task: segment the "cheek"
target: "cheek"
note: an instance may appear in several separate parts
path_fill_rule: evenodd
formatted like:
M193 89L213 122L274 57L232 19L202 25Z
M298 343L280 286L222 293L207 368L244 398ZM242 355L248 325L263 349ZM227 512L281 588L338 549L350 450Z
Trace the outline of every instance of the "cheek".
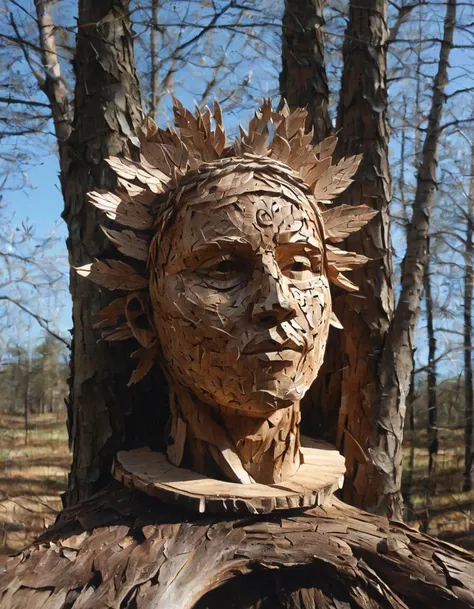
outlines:
M313 341L317 341L318 343L325 342L328 334L331 308L331 299L329 287L325 285L317 290L312 290L306 293L301 305L301 310L306 321L310 333L313 337Z
M238 286L231 290L225 291L219 291L204 284L201 278L194 275L183 276L171 275L162 279L159 285L159 306L154 307L155 323L167 331L173 327L176 336L183 335L194 344L204 340L210 340L222 342L229 342L233 337L229 334L233 328L246 314L250 299L245 288Z

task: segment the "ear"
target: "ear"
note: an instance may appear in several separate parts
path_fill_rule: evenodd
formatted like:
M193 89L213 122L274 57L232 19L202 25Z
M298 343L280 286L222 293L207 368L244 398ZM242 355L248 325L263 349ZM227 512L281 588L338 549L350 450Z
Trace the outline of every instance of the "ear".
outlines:
M125 313L128 324L134 336L141 346L148 349L155 345L157 338L157 333L153 323L151 312L151 308L148 294L141 292L135 292L128 295L125 309Z

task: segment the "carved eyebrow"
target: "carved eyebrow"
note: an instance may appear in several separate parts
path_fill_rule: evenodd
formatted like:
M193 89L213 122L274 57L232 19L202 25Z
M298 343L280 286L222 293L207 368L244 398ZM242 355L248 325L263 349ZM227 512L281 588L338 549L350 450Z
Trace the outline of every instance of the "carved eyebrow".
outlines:
M205 261L206 258L235 251L241 254L250 255L254 250L252 246L247 240L238 237L226 238L216 238L211 241L205 242L196 247L191 246L192 250L182 256L176 258L166 266L166 271L172 274L186 270L192 270L196 268Z
M314 252L322 253L324 247L322 243L312 238L304 239L300 239L293 241L280 241L276 244L278 249L298 249L305 248Z
M228 251L230 248L247 249L253 249L253 248L249 241L244 238L235 236L230 238L223 237L217 238L206 242L196 247L192 247L191 251L191 255L194 253L198 253L210 251L214 251L218 252L222 250Z

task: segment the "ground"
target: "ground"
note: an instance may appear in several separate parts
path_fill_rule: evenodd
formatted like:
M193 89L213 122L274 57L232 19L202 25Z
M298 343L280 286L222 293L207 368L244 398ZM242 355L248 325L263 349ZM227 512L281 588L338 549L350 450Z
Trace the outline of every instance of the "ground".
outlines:
M0 554L20 549L32 541L55 520L56 515L62 506L60 497L66 488L71 456L68 446L65 413L30 415L26 435L23 417L0 413ZM426 448L426 433L422 430L417 431L414 452L413 480L411 500L413 509L408 518L415 526L432 535L437 535L474 550L474 492L462 493L463 443L463 430L440 429L440 450L436 461L435 474L430 482L427 476L428 456ZM406 487L411 448L408 435L405 442L404 454L405 464L404 481Z
M68 446L65 413L60 413L39 415L30 415L26 434L23 417L4 414L0 415L0 553L5 553L20 549L32 541L48 526L54 522L57 513L62 507L60 496L66 488L71 456Z
M464 429L439 429L439 448L432 477L428 478L428 452L426 448L426 430L416 430L414 446L411 446L410 435L406 434L404 445L404 485L405 505L409 504L407 484L410 473L411 452L413 451L413 480L411 498L412 509L408 516L408 520L427 533L438 536L474 551L474 490L462 493L464 457Z

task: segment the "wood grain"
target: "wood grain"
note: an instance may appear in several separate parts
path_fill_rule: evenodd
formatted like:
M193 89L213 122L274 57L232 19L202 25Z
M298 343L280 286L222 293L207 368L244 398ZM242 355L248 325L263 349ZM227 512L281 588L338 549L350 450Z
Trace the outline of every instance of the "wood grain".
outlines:
M135 338L141 348L132 354L138 362L129 384L138 382L159 365L168 379L171 417L167 439L167 457L174 464L214 478L245 484L280 484L297 474L302 465L300 442L300 402L320 370L330 325L341 327L331 308L330 282L352 292L358 289L343 273L365 264L368 258L338 249L333 244L365 225L374 215L367 207L347 207L333 213L326 209L350 184L362 157L356 154L332 163L337 140L333 135L314 146L312 130L306 131L308 112L302 108L274 110L266 99L232 145L228 144L219 104L192 113L174 98L175 129L160 129L149 119L140 133L140 159L110 157L107 162L119 178L115 192L93 191L88 201L127 230L103 229L126 262L119 259L100 259L78 268L77 273L108 289L130 292L126 300L120 299L100 313L98 327L108 342Z
M213 479L184 468L173 466L163 453L155 452L147 448L119 452L114 464L113 471L114 477L126 486L140 490L169 504L181 504L193 511L217 513L267 513L277 510L285 510L303 507L325 506L331 503L334 492L341 487L345 470L344 459L335 449L326 443L303 438L301 451L302 455L302 464L293 476L278 484L269 485L259 484L242 484Z
M471 553L423 534L404 525L348 506L337 500L329 507L255 515L217 517L197 514L176 506L167 506L143 493L124 488L116 483L86 502L63 512L58 523L29 548L9 559L0 575L0 606L4 609L99 609L103 608L140 609L297 609L472 609L474 605L474 557Z

